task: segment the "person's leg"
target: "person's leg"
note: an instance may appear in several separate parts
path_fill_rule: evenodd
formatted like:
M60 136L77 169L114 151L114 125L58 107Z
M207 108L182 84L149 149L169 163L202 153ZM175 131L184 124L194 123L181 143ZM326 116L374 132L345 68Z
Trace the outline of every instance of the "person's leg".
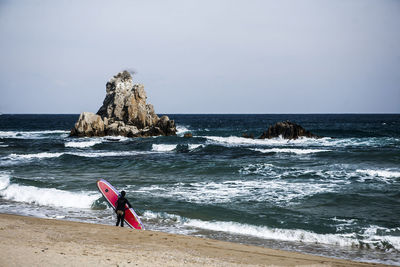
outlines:
M122 212L118 210L117 213L117 221L116 226L118 226L120 222L123 223L123 217L121 220L121 218L124 213L122 213Z
M121 217L118 213L117 215L117 219L116 226L118 226L120 222L121 218Z
M123 212L123 214L121 216L121 227L124 227L124 222L125 212Z

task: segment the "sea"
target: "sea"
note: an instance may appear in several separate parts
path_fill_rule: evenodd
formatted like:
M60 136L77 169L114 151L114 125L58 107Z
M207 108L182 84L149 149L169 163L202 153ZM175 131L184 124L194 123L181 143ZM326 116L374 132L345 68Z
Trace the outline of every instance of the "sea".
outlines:
M144 229L214 239L351 260L400 265L400 114L394 114L200 114L167 114L177 124L178 136L141 138L128 138L119 136L91 138L73 138L68 135L80 115L20 115L2 114L0 118L0 213L4 213L100 224L115 225L116 216L97 188L96 181L101 178L107 180L119 190L125 190L128 198L144 224ZM288 120L297 123L323 138L301 138L296 140L274 139L257 139L267 128L277 122ZM242 138L243 133L254 134L254 139ZM192 133L192 138L183 137L185 133Z

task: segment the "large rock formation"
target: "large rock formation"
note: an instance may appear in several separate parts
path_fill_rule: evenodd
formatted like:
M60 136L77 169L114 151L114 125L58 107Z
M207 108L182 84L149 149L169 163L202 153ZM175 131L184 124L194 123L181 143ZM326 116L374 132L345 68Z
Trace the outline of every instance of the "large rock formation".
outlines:
M306 130L301 126L295 123L293 123L289 121L285 121L283 122L279 122L272 126L268 128L268 130L262 134L259 138L260 139L271 138L275 138L281 136L286 139L296 139L300 137L319 138L319 136L313 134L309 131Z
M132 77L128 71L124 71L119 73L109 80L106 85L106 96L101 107L96 114L88 112L83 112L80 116L75 126L71 131L70 136L79 136L77 137L92 136L119 135L130 137L143 137L163 135L176 135L176 130L175 123L166 116L158 117L152 105L146 103L146 94L144 90L144 86L140 84L133 84Z

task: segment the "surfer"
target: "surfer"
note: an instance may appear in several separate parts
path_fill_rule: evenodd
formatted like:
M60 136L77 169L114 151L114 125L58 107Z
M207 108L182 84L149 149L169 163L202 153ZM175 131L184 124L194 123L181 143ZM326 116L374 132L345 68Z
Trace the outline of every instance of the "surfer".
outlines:
M125 210L126 203L130 209L132 207L128 200L125 197L126 193L125 191L121 191L121 193L117 201L116 200L116 205L117 221L116 226L118 226L121 221L121 226L122 228L124 226Z

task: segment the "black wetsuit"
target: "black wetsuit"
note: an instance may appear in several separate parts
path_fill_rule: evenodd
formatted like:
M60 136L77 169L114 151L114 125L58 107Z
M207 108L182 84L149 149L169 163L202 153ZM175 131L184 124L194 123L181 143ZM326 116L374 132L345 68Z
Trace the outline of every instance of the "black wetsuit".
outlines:
M116 202L116 206L117 220L116 226L118 226L121 221L121 227L125 226L124 225L125 209L125 207L126 203L130 209L132 207L128 200L124 197L120 196ZM122 211L123 212L118 212L118 211Z

